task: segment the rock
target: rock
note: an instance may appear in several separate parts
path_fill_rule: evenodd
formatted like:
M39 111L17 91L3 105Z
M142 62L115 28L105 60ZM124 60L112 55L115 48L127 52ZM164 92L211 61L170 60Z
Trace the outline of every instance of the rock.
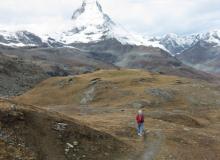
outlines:
M183 128L184 131L190 131L190 129L188 128Z
M185 84L180 80L176 80L176 82L174 83L179 84Z
M63 123L57 123L55 124L53 129L57 130L58 131L64 131L68 125L69 124Z
M89 84L89 85L93 85L102 80L100 79L102 78L94 78L96 79L92 79Z
M140 84L147 83L151 83L156 81L156 79L154 78L148 77L150 78L140 78L132 80L132 84Z
M12 103L11 108L13 111L16 111L16 107L14 103L13 105Z
M10 123L15 123L21 121L25 120L24 119L24 113L23 113L19 111L17 111L11 110L6 113L8 114L1 114L0 117L0 121L3 123L9 124Z
M67 147L65 150L65 154L68 154L69 150Z
M104 154L105 156L109 156L109 153L105 152Z
M77 146L78 144L77 140L76 142L75 140L73 143L74 146Z
M73 82L73 78L71 78L69 79L68 80L69 83Z
M95 90L95 87L93 86L91 87L86 91L84 92L84 96L81 100L80 103L81 105L85 105L89 102L93 100L95 96L95 92L94 94Z
M44 79L49 78L46 74L43 70L43 69L36 65L27 61L14 59L10 56L2 55L0 55L0 96L13 96L21 94L28 90Z
M151 89L147 89L146 88L145 93L149 94L153 96L156 96L163 99L167 101L169 101L173 99L173 93L170 91L163 90L158 88L153 88Z
M97 68L93 66L83 66L81 67L77 67L78 69L78 73L82 74L91 73L97 70Z
M68 148L73 148L75 146L71 145L73 144L67 143L66 144Z
M62 80L59 82L59 86L62 88L69 85L72 85L74 81L74 78L70 78L66 80Z

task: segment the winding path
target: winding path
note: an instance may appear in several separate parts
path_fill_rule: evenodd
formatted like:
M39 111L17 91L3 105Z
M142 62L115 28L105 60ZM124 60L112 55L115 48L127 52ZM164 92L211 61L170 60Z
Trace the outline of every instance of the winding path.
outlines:
M147 134L145 138L144 137L146 148L146 149L142 156L141 156L139 160L154 160L157 156L157 155L159 152L161 148L161 145L165 137L164 136L164 135L161 130L157 130L155 131L150 132L152 133Z

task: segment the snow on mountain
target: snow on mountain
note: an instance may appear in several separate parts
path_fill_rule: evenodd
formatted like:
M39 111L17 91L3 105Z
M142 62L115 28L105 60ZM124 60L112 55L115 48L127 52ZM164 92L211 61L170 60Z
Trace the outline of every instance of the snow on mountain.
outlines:
M73 14L71 23L66 23L67 31L45 34L47 35L36 35L27 31L7 32L9 31L0 31L0 44L10 46L22 47L25 46L42 46L42 45L50 47L65 46L69 46L74 43L92 43L110 39L114 39L118 40L121 44L140 45L149 46L161 48L167 50L163 46L156 41L149 41L140 35L129 32L121 26L112 21L108 15L104 13L101 4L96 0L83 0L82 6L79 7Z
M11 32L3 30L0 30L0 43L1 45L17 47L32 46L39 46L43 44L41 38L34 34L26 31L21 31Z
M164 46L172 55L179 54L185 50L185 49L189 48L198 41L197 36L198 35L195 35L181 36L171 33L168 34L161 37L154 37L149 40L155 42L155 41Z
M214 31L210 31L206 33L204 33L199 35L199 39L211 44L213 44L215 46L220 46L220 30L212 30Z
M82 5L73 13L71 22L65 23L67 30L62 32L57 32L52 34L42 35L37 35L27 31L20 31L12 32L0 30L0 44L10 46L22 47L25 46L40 46L55 47L70 46L75 43L93 43L110 39L115 39L124 44L137 45L150 46L160 48L169 52L173 55L179 54L188 49L200 41L212 44L213 46L220 45L220 30L216 30L205 33L200 34L196 34L184 36L180 36L175 34L168 34L161 37L145 38L143 36L129 32L120 25L112 21L112 19L106 14L104 12L98 0L83 0Z
M78 43L83 43L96 42L108 39L112 39L112 38L116 39L123 44L142 45L155 47L159 47L165 49L164 47L157 42L152 42L145 39L141 36L136 34L131 33L127 31L122 27L111 20L111 19L108 15L104 13L100 4L97 0L84 0L81 7L74 12L72 18L72 27L69 31L61 33L62 34L58 33L50 36L52 37L60 42L65 44Z
M206 33L200 34L198 35L199 41L194 45L188 49L187 49L184 51L179 55L176 57L184 63L197 69L200 70L207 72L218 74L220 73L220 30L214 30Z
M149 39L150 41L157 42L162 45L173 55L180 54L187 49L188 49L193 46L197 43L200 42L204 42L208 44L210 44L214 47L215 46L220 46L220 30L214 30L204 33L196 34L181 36L171 33L163 36L161 37L154 37Z
M72 26L70 30L62 33L57 33L51 37L54 37L60 41L66 44L74 43L78 42L83 43L87 43L93 41L98 41L104 36L106 36L106 33L109 32L114 24L107 15L104 14L100 5L97 1L91 0L85 0L80 8L76 10L73 14L72 19Z

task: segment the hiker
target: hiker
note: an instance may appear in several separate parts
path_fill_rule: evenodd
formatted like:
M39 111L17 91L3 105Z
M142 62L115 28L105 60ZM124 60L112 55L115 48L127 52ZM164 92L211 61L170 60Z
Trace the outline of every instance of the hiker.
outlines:
M142 110L139 110L137 115L136 118L137 124L138 126L137 127L138 135L141 136L143 135L144 131L144 116Z

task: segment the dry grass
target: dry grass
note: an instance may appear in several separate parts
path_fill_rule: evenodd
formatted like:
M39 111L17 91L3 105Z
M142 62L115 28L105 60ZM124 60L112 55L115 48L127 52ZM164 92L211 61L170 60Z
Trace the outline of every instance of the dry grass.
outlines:
M180 79L178 77L172 76L164 76L152 74L148 73L144 71L136 70L102 70L97 72L78 76L74 77L63 77L51 78L43 82L25 94L15 99L21 102L28 104L33 104L42 106L55 105L66 105L71 104L80 105L80 101L83 96L83 91L89 88L91 80L98 78L100 78L102 83L98 86L99 88L97 97L103 100L97 102L102 102L107 104L109 100L112 104L112 100L116 100L113 102L117 103L119 97L115 96L122 94L120 97L120 101L125 101L139 98L147 99L152 97L144 93L145 89L154 87L155 88L161 88L169 86L175 84L175 81ZM127 91L132 95L125 96ZM181 78L183 82L188 80Z
M107 132L129 144L133 145L138 150L142 150L147 146L152 145L149 141L156 139L154 133L159 130L166 137L162 143L162 148L158 154L159 159L172 159L171 156L175 159L199 160L203 157L212 160L219 158L218 147L220 148L220 127L219 123L220 117L220 90L215 84L211 84L201 81L177 77L178 76L169 76L154 74L140 70L134 70L128 69L126 70L102 70L92 73L71 77L61 77L51 78L43 82L30 91L19 97L14 98L19 103L30 104L45 108L49 110L56 111L78 120L97 130ZM148 143L136 136L135 125L135 117L136 113L139 108L143 108L146 119L145 127L152 132L147 136ZM202 133L207 134L202 137L203 140L195 138ZM209 145L210 149L205 150L206 140ZM190 144L194 141L199 145L198 150L195 145ZM86 97L89 100L82 104L82 99ZM201 127L190 125L191 118L192 122ZM187 136L187 144L182 144L186 138ZM214 138L215 143L211 144ZM205 155L207 153L210 158ZM187 156L182 155L187 154Z

